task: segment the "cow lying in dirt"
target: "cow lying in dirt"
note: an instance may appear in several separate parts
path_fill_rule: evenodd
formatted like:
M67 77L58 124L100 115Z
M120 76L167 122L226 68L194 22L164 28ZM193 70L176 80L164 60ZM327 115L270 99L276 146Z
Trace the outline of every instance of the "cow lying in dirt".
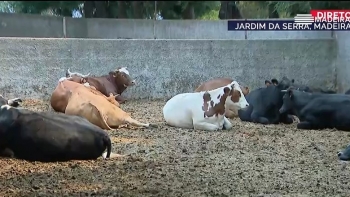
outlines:
M119 68L114 71L109 72L109 74L98 77L94 76L89 76L89 74L85 75L75 72L73 73L68 69L66 73L66 77L70 77L75 76L82 77L84 81L84 83L88 83L91 86L95 87L95 89L99 91L106 96L114 95L116 100L120 103L123 103L127 100L120 95L125 91L127 87L135 85L135 80L133 80L130 76L130 74L126 67L121 67L123 68Z
M5 105L6 105L6 104L11 106L14 107L18 107L22 101L20 98L9 99L5 99L1 94L0 97L0 106Z
M85 118L94 124L104 129L117 129L120 125L127 124L132 126L145 127L156 126L146 123L142 123L132 118L131 118L130 114L125 112L116 105L111 103L106 97L97 91L83 85L73 81L79 79L79 77L74 77L70 78L62 78L59 82L51 97L51 105L54 110L59 112L63 112L67 114L73 115L77 115Z
M89 160L98 159L107 148L107 152L104 157L109 159L111 155L111 141L107 133L98 127L92 124L82 117L66 115L67 114L44 112L34 112L29 110L14 108L8 105L2 105L0 109L0 151L7 149L13 152L14 157L31 161L38 161L49 162L75 160ZM124 155L113 154L113 157L119 157Z
M164 118L167 124L175 127L186 128L190 129L191 128L202 130L214 131L225 128L225 129L229 129L233 126L224 115L226 106L235 106L239 109L243 109L249 106L245 98L239 85L235 80L233 82L225 86L209 91L203 92L187 93L179 94L168 100L163 109Z
M200 85L195 91L195 92L208 91L216 89L227 85L233 82L233 80L229 78L217 78L205 82ZM238 111L237 107L233 106L232 107L234 108L230 108L228 105L226 108L225 115L227 118L231 118L238 117ZM249 92L249 88L245 86L244 88L241 84L240 87L244 96L246 96Z

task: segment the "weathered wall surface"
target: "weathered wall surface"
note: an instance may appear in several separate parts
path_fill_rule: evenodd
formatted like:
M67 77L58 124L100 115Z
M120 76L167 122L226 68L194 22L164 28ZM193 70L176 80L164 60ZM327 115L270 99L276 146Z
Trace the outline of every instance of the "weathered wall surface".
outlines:
M16 14L0 13L0 37L32 37L51 38L55 38L64 37L63 30L63 17L46 17L38 15L22 14Z
M348 32L346 31L339 31L335 33L335 37L337 41L337 46L338 52L337 50L336 75L338 91L342 93L350 89L350 40L350 36Z
M215 77L230 77L247 84L252 88L262 86L265 79L287 75L301 83L319 87L333 88L335 84L335 74L337 51L335 39L263 40L118 40L88 39L44 39L22 38L0 38L0 58L1 64L0 71L1 75L0 92L9 96L18 96L35 98L44 97L48 98L57 84L58 79L64 75L67 68L84 73L88 72L99 75L121 66L127 66L133 76L137 81L138 85L129 89L127 93L127 97L138 98L166 98L182 92L191 92L202 82Z

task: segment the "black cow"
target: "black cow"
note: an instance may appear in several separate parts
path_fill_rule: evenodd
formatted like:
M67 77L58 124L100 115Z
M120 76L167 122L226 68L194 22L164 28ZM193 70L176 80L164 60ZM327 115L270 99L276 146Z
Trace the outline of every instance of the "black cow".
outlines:
M343 94L349 95L350 93L350 89L348 90Z
M107 147L107 154L106 158L109 158L111 153L111 141L107 133L103 130L89 122L84 118L60 113L40 112L35 112L24 109L13 108L8 105L3 105L0 109L0 151L6 149L10 149L16 158L32 161L52 162L56 161L83 160L97 159L104 151Z
M298 129L316 129L335 128L341 130L350 131L350 116L348 116L350 109L350 97L346 95L342 94L333 94L311 93L296 90L292 88L287 89L289 90L284 90L285 94L283 97L283 104L279 111L282 113L292 110L297 117L299 118L300 122L297 126Z
M293 118L286 113L280 114L279 110L283 103L282 98L284 94L281 91L286 89L294 83L294 79L290 80L284 76L279 84L277 79L272 79L271 82L266 79L265 84L268 86L264 88L259 88L250 92L246 97L246 99L249 103L249 107L247 109L238 111L238 115L242 121L254 122L264 124L277 124L280 122L284 123L289 124L293 123Z
M337 153L338 157L341 161L350 161L350 143L345 149Z
M9 99L9 100L4 98L1 94L0 96L0 106L5 105L9 105L13 107L18 107L22 101L20 98Z
M336 92L332 90L325 90L318 88L310 88L309 86L297 84L293 83L293 87L297 90L307 92L311 92L329 94L336 94ZM265 80L265 85L268 86L274 84L272 85L277 85L278 83L277 81L277 84L273 82L271 82L267 80ZM347 91L349 91L348 94L350 94L350 90Z

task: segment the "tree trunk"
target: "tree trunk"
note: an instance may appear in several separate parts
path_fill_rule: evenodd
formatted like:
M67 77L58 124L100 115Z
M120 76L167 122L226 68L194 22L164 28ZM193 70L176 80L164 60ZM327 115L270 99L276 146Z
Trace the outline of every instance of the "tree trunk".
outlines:
M189 2L186 8L182 14L182 19L195 19L195 15L194 6L193 7L192 3Z
M231 1L229 4L229 15L227 16L230 16L229 19L241 19L243 18L241 14L239 9L238 8L236 3L234 2L236 1Z
M107 5L105 1L94 1L96 9L95 16L95 18L107 18L108 15L107 10Z
M92 1L86 1L84 2L84 6L83 10L84 12L83 14L85 18L93 18L93 16L94 2Z
M123 1L118 1L118 18L121 19L126 19L127 17L125 2Z
M132 3L133 14L133 18L136 19L143 19L143 12L142 1L134 1L130 2Z
M269 18L279 18L279 15L276 9L275 8L276 3L274 1L272 4L272 2L268 4L268 8Z
M224 20L222 19L227 19L227 12L228 2L226 1L221 1L221 4L219 14L219 19Z

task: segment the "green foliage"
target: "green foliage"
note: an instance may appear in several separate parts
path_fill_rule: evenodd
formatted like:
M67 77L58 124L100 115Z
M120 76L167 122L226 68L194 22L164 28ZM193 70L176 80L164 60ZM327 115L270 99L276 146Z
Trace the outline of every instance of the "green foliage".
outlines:
M309 13L311 9L350 9L350 1L238 1L238 7L244 19L245 18L268 18L271 11L271 7L276 9L280 18L292 17L299 13ZM218 20L218 15L220 8L220 1L157 1L155 7L155 1L142 1L142 15L144 19L154 19L155 9L157 9L157 14L159 11L164 19L182 19L185 11L188 6L192 6L195 14L195 19L214 20ZM66 16L70 16L73 10L83 10L79 5L84 4L84 1L2 1L0 4L0 12L11 12L13 9L15 13L21 13L42 14L49 10L56 15ZM118 1L105 1L106 5L107 17L112 18L118 18ZM128 18L133 18L133 6L131 1L125 1L124 3L126 14ZM235 3L235 1L231 1L228 3Z

